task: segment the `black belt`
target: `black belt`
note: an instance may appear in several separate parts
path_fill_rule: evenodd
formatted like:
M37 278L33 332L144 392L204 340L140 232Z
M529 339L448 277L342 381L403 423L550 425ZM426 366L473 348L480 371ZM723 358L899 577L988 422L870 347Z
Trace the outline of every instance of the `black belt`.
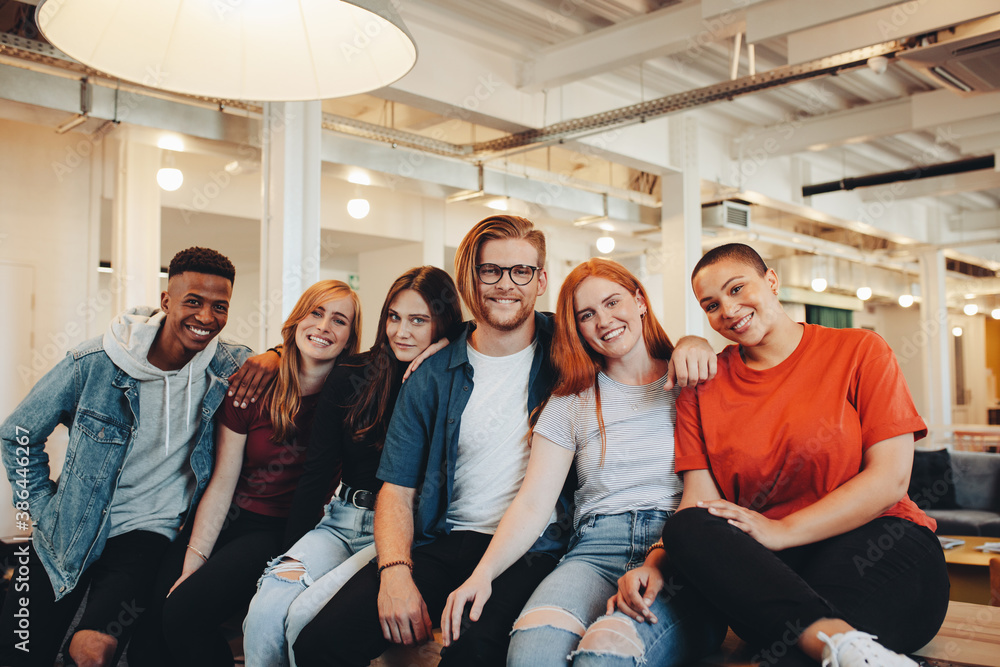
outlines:
M357 508L371 510L375 510L376 494L377 493L361 489L353 489L342 482L336 490L335 495L346 502L352 504Z

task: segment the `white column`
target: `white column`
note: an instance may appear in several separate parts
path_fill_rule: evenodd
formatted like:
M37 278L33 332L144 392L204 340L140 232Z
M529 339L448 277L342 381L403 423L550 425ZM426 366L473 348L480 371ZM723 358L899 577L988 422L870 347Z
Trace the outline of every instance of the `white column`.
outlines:
M154 146L140 143L127 131L120 135L112 219L112 244L111 251L113 302L115 314L134 306L160 306L160 229L161 214L160 191L156 178L161 162L161 150Z
M945 279L946 265L943 251L938 249L924 251L919 257L921 273L920 278L922 301L920 307L920 331L913 334L927 340L922 349L925 373L925 403L927 407L926 421L931 425L946 426L952 424L952 393L949 344L950 340ZM944 444L945 434L932 434L932 444Z
M647 259L648 272L661 274L663 287L663 304L661 322L673 342L685 335L704 335L704 317L694 297L690 284L691 271L701 256L701 221L700 176L698 168L698 127L695 118L683 116L673 116L669 124L670 163L682 172L662 177L662 204L661 217L662 238L660 254Z
M455 267L445 266L445 202L424 198L422 202L423 228L423 264L437 267L453 273Z
M262 205L263 215L261 229L261 304L264 324L258 348L262 350L280 342L281 326L302 292L319 279L320 249L321 103L317 101L264 103L262 123Z

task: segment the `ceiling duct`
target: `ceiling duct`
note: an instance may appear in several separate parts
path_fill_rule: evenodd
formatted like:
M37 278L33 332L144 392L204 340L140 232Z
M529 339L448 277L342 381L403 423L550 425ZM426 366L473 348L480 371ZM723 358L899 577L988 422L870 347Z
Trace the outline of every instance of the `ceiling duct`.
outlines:
M750 229L751 210L749 205L727 200L703 205L702 210L702 228L721 229L728 229L742 231Z
M925 39L928 44L902 52L899 56L902 61L929 76L944 87L965 97L1000 90L1000 14L940 31Z

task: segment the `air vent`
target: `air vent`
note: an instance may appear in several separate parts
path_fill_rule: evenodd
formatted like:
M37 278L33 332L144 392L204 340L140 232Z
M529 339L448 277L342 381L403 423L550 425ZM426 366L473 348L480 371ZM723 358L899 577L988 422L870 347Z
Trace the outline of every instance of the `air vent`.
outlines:
M724 201L702 206L702 222L704 228L721 228L737 230L747 230L750 226L750 209L748 205L731 201Z
M1000 90L1000 15L960 25L952 29L940 31L927 38L930 44L905 51L899 56L902 61L913 67L930 75L933 80L962 96L968 96Z

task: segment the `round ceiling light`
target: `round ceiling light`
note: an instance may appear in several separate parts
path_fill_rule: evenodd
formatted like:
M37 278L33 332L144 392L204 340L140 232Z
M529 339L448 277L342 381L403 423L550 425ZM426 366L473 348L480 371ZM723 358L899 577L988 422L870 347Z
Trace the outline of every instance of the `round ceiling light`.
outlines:
M370 213L370 205L368 200L359 198L350 200L347 205L347 211L354 219L363 219Z
M166 167L158 170L156 178L159 186L166 191L175 191L180 188L183 183L183 174L180 170L175 168Z
M314 100L358 94L389 85L405 75L414 65L417 54L415 43L392 0L273 0L197 2L162 0L155 2L122 2L118 0L43 0L36 9L36 22L47 40L71 57L106 74L146 86L179 93L214 98L261 101Z
M899 297L898 300L899 305L905 308L911 307L914 302L914 297L909 294L904 294Z
M608 236L597 238L596 245L599 252L603 254L609 254L615 249L615 238Z
M866 286L858 287L856 294L859 299L863 301L867 301L872 297L873 293L872 289Z

